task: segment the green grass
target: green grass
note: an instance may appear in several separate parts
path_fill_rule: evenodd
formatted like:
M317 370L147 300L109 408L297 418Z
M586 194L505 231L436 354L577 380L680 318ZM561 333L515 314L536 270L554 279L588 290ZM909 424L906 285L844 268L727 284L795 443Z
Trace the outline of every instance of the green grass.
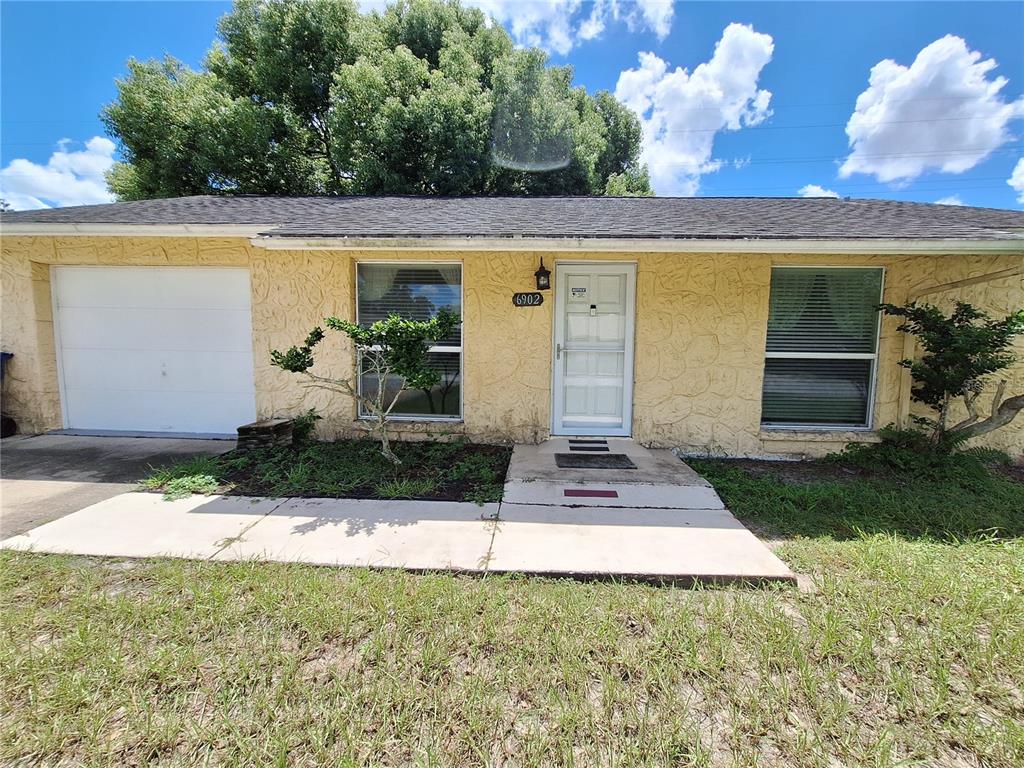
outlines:
M700 462L702 470L747 521L783 539L777 551L807 582L804 588L704 589L498 576L479 578L261 563L219 563L158 560L130 562L1 552L0 560L0 764L384 766L942 766L976 765L1013 768L1024 763L1024 542L1021 534L1023 484L996 478L969 493L957 482L932 481L929 495L910 478L854 478L786 486L768 477L754 479L730 462Z
M956 541L978 537L1024 537L1024 484L995 474L972 475L949 480L894 473L796 483L782 482L772 475L753 477L742 468L744 464L726 461L689 461L690 465L712 482L728 507L739 517L778 535L844 538L858 537L863 534L896 534L903 537Z
M245 495L283 497L327 497L445 499L482 503L499 500L511 450L500 446L471 444L466 441L393 443L393 449L403 462L397 467L380 455L378 442L367 440L342 440L329 443L303 443L290 448L268 448L244 453L234 452L216 457L200 457L167 467L155 468L143 482L143 487L164 492L166 498L176 498L193 493L225 492Z

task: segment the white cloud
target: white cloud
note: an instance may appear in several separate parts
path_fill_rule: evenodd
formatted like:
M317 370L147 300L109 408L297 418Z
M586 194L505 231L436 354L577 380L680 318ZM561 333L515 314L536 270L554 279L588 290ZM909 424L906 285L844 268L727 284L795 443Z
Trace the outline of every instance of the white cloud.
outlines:
M0 196L17 210L92 204L111 202L114 198L107 188L103 175L114 163L115 144L107 138L96 136L85 142L85 150L70 150L71 140L63 139L58 142L58 147L44 166L25 159L15 159L0 171Z
M871 69L868 88L860 94L846 128L851 149L838 174L845 179L855 173L871 174L880 182L907 182L930 170L952 173L961 173L975 166L1012 137L1007 127L1011 118L1024 116L1024 100L1005 102L1000 93L1008 81L1003 77L988 78L997 65L994 59L982 59L981 53L970 50L963 38L948 35L923 48L908 68L886 58Z
M762 68L771 60L774 44L771 36L756 32L751 26L734 23L726 27L709 61L700 64L690 73L682 67L669 71L668 64L652 52L639 53L639 68L622 71L614 94L640 116L643 129L642 160L648 164L654 189L659 194L693 195L698 191L701 175L719 170L723 162L711 159L716 132L756 125L770 116L771 91L757 88Z
M659 39L663 39L669 34L674 14L674 3L670 0L636 0L637 7L647 27L656 34Z
M962 206L965 204L958 195L951 195L939 199L935 201L935 204L941 205Z
M581 42L598 38L611 22L622 21L632 29L651 30L659 39L664 39L670 31L674 13L674 3L670 0L462 0L464 5L478 7L507 29L519 45L534 46L565 56ZM389 0L359 0L360 7L365 13L372 10L383 11Z
M816 184L807 184L798 190L798 194L802 197L809 198L838 198L841 196L836 192Z
M1017 194L1017 202L1024 205L1024 158L1019 159L1012 172L1010 178L1006 181L1014 190Z

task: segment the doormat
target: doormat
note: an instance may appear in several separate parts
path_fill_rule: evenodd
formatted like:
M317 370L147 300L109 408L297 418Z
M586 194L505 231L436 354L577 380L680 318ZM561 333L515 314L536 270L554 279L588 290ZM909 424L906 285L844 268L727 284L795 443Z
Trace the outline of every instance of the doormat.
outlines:
M582 445L570 444L569 448L570 452L609 452L610 448L606 445Z
M570 453L555 453L556 465L560 468L601 469L636 469L636 466L626 454L592 454Z

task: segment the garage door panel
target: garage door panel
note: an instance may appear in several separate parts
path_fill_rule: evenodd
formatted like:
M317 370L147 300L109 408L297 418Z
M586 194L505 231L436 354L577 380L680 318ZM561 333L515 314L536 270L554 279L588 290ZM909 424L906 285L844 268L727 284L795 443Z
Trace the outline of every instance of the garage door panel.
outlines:
M196 268L174 268L144 267L138 268L60 267L61 277L57 293L58 303L64 307L100 307L159 309L237 309L249 312L249 278L246 269L202 268L208 273L204 279L196 280ZM114 268L120 272L115 278L110 276Z
M78 349L64 351L63 363L66 380L72 381L77 389L98 390L127 390L223 392L245 393L253 391L238 380L237 371L252 371L253 361L251 352L216 352L199 350L181 351ZM119 371L116 387L112 382L109 373L112 369Z
M249 275L245 269L146 267L55 267L54 278L65 421L68 428L105 430L233 433L238 426L255 419Z
M226 393L158 392L139 390L89 390L67 389L65 395L69 414L79 414L73 428L88 430L103 430L230 434L239 426L252 421L251 400L245 396Z
M237 310L197 310L60 307L62 346L67 349L157 349L186 351L196 349L214 349L224 351L245 351L251 349L251 318L248 312Z

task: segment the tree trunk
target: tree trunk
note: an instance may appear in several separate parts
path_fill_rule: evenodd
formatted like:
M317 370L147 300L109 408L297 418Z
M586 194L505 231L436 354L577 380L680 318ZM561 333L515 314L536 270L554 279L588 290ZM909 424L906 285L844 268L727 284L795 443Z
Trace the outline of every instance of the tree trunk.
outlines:
M932 444L936 447L940 445L943 437L946 431L946 426L950 402L948 397L946 397L941 408L932 433L931 440Z
M386 420L382 417L379 421L379 427L381 446L381 451L382 455L395 465L401 465L400 459L395 455L390 446L389 438L387 432Z
M1024 407L1024 393L1007 399L1001 402L987 419L954 429L952 432L958 436L962 436L966 439L986 434L1010 423Z

